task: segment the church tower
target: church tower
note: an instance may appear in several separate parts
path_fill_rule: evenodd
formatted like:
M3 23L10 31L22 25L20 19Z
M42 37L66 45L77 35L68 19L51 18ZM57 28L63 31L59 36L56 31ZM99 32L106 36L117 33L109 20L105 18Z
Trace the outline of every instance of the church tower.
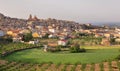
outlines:
M33 19L34 21L38 21L39 20L35 15Z
M28 21L32 21L32 15L30 13L28 20Z

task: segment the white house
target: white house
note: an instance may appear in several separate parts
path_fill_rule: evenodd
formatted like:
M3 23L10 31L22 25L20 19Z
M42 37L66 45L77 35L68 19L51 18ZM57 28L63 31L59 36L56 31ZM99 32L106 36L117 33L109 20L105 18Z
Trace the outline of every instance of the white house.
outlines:
M21 42L22 38L21 37L15 38L14 36L13 41L14 42Z
M36 44L40 42L37 40L33 40L35 41L29 41L29 44Z
M116 31L120 31L120 29L119 28L115 28Z
M55 35L51 34L47 37L52 38L57 37Z
M50 27L49 32L55 33L55 29L51 28Z
M58 43L58 45L65 46L67 45L67 40L61 39L63 40L59 40Z

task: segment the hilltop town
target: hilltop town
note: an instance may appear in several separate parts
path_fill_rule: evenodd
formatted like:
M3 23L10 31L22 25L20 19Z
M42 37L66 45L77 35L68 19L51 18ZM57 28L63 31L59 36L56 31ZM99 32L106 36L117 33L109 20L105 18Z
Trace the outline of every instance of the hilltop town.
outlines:
M107 45L110 45L110 42L108 42L111 38L115 38L114 39L119 45L120 41L120 29L116 27L118 26L112 28L107 26L96 26L89 23L83 24L78 23L73 21L60 20L48 18L49 19L40 19L35 16L29 15L29 18L27 19L21 19L13 18L5 16L2 14L0 14L0 34L1 36L8 35L12 37L10 38L12 38L14 42L18 42L22 41L22 36L20 35L24 35L26 33L31 32L33 37L36 38L42 38L46 36L47 34L48 36L48 38L57 38L64 37L73 38L77 38L81 36L79 35L87 35L85 34L89 35L93 35L93 37L97 38L101 37L103 38L103 42L101 39L101 44L105 44L103 43L107 42Z

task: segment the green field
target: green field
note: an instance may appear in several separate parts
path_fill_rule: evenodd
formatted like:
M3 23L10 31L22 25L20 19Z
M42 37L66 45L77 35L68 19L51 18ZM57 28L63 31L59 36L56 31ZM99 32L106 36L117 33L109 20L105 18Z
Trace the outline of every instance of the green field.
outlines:
M30 63L42 63L51 62L56 64L60 63L64 63L62 64L66 63L71 64L80 63L84 64L85 63L98 63L109 60L114 60L120 53L119 48L103 49L87 49L87 52L85 53L75 53L63 52L55 53L43 52L43 50L39 48L40 49L36 48L34 49L29 49L17 52L14 53L9 55L4 58L5 59L9 61L16 61Z
M81 46L81 48L90 49L117 49L115 48L120 49L120 45L118 45L106 46L97 45L91 46L87 45L89 46L85 45L87 46Z

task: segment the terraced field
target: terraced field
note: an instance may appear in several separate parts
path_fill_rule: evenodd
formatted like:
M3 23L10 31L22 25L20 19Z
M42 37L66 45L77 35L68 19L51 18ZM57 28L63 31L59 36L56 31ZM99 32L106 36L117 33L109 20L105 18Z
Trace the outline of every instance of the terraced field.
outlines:
M120 61L105 62L101 63L91 64L82 64L84 65L80 64L73 65L69 64L60 64L56 65L51 63L45 64L32 64L24 63L18 62L20 63L16 62L9 62L4 60L0 60L0 71L120 71Z

